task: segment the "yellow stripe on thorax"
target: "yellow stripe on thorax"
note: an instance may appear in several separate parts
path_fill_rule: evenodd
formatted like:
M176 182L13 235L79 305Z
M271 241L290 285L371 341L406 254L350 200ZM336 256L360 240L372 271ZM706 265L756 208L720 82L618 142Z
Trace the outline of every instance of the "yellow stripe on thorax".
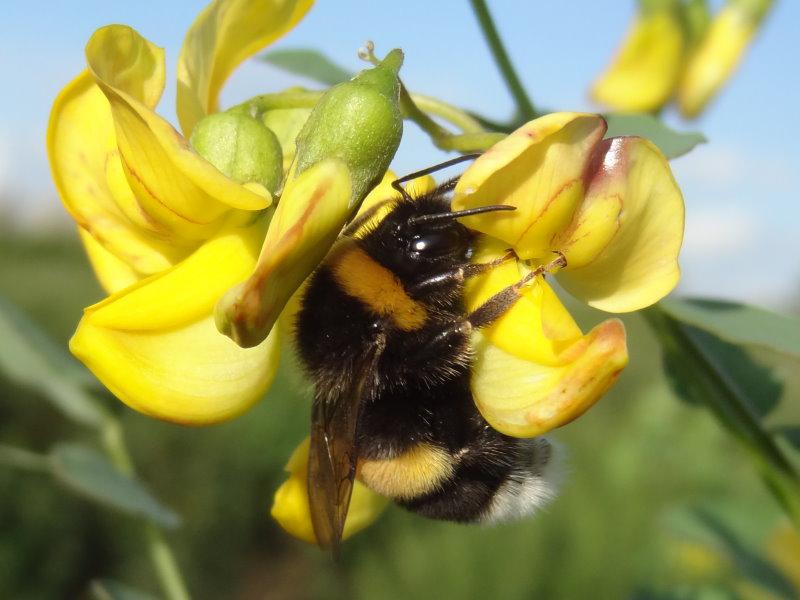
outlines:
M419 329L425 322L427 314L424 306L409 297L398 278L389 270L374 260L358 246L353 245L343 250L336 258L332 267L335 278L345 293L361 301L378 315L391 318L400 329L407 331Z
M370 460L364 460L359 463L358 478L368 487L379 494L396 499L410 499L433 491L444 481L451 478L454 472L454 465L451 457L445 450L429 444L421 443L412 447L395 458Z

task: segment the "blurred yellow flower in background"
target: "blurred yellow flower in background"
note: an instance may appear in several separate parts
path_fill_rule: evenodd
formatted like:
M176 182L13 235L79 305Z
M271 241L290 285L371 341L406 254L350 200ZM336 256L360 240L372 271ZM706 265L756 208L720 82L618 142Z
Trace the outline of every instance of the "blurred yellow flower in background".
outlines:
M649 112L659 108L668 102L680 76L685 44L683 28L679 16L674 9L646 11L636 16L622 45L613 61L592 88L592 96L597 102L623 112Z
M730 0L713 18L704 0L640 0L640 9L616 56L592 88L591 95L598 102L619 112L657 112L675 97L682 116L689 118L697 117L733 74L772 4L772 0Z
M680 111L685 117L696 117L701 113L708 103L734 73L757 32L762 21L772 4L772 0L739 0L730 2L714 18L706 33L692 51L682 75L677 91L677 98Z

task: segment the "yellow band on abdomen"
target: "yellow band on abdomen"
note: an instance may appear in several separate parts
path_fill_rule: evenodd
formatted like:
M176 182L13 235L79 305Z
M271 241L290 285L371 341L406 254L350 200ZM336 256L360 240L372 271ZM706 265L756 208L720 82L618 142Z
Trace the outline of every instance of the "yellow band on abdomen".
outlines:
M434 490L443 482L451 478L454 473L454 465L451 455L444 450L430 444L422 443L412 447L395 458L359 461L358 478L368 487L379 494L396 499L409 499L423 495Z

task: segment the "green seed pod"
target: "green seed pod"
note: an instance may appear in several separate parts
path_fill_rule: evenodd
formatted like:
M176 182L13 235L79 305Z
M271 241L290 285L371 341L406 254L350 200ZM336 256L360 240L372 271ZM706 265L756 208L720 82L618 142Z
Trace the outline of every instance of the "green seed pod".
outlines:
M276 192L280 187L283 175L281 146L275 134L260 121L243 113L217 113L208 116L199 121L192 132L190 143L197 152L228 177L240 183L257 183L264 186L270 193Z
M295 176L325 159L334 158L342 160L350 171L352 186L351 208L357 206L372 187L378 183L387 169L399 145L402 134L402 117L399 105L399 81L397 75L403 60L402 50L395 49L376 67L363 71L351 80L337 85L325 93L313 110L297 139L297 158Z

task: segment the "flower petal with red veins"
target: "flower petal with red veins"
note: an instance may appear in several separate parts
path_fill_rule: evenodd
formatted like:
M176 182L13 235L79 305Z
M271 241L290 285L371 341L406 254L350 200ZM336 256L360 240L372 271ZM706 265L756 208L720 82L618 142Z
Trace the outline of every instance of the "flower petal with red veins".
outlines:
M598 115L575 113L554 113L529 122L493 146L481 156L464 172L454 190L453 211L501 203L517 207L513 213L488 213L460 219L466 226L508 243L521 259L541 259L550 256L550 239L569 223L584 194L582 175L591 156L591 151L607 131L605 121Z
M595 307L610 312L629 312L649 306L669 293L676 285L680 275L678 260L684 229L684 208L683 199L666 159L656 146L647 140L635 137L605 139L598 147L588 175L586 196L570 226L553 241L553 249L562 251L567 258L568 266L557 274L558 281L569 293Z
M271 199L231 180L193 151L168 122L153 112L147 102L152 100L157 81L162 81L164 52L146 40L130 27L112 25L97 30L87 44L86 55L90 73L110 104L122 168L140 209L153 231L165 237L201 241L211 236L220 228L231 209L254 211L270 206Z

